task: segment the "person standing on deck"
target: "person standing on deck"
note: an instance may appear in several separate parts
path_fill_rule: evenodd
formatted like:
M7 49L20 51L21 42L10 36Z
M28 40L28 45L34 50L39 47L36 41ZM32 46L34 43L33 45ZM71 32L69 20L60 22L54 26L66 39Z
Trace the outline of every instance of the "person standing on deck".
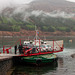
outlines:
M15 47L15 55L17 51L17 45L15 45L14 49Z
M19 47L19 53L22 54L23 50L23 45L21 45L23 44L19 45L18 49Z

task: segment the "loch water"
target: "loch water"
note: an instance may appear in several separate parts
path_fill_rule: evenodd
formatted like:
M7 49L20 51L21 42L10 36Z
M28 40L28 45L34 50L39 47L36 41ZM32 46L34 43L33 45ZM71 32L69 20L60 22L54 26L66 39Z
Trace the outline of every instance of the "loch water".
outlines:
M49 65L51 64L47 65L38 67L34 66L22 65L14 66L7 72L11 74L9 75L75 75L75 58L72 58L71 55L75 53L75 37L74 36L72 37L64 37L58 36L60 37L57 36L55 37L47 37L47 40L49 38L50 39L59 40L63 40L64 42L64 48L63 52L56 53L56 54L58 57L57 64L55 64ZM0 47L5 44L7 43L5 42L7 39L7 38L3 40L2 41ZM10 40L13 42L14 41L14 38ZM18 38L15 39L16 41L17 39ZM5 43L3 43L4 40ZM8 44L10 43L8 42L7 42Z

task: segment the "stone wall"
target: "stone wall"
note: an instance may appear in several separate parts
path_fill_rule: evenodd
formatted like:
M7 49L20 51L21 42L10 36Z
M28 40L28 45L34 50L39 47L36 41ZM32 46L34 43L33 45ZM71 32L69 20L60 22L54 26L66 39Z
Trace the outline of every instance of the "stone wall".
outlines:
M4 58L6 59L2 58L4 59L0 59L0 75L6 75L7 72L12 66L13 65L12 58Z

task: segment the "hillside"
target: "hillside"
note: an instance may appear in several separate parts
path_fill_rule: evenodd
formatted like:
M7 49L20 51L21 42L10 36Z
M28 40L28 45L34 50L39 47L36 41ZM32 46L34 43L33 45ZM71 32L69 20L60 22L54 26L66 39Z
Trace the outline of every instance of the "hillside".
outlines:
M54 33L55 35L59 35L59 31L61 34L62 35L64 34L60 32L62 32L68 33L70 35L69 33L73 32L74 34L75 30L75 3L69 2L65 0L35 0L29 4L27 5L30 7L28 7L25 5L19 5L12 7L8 7L4 8L0 14L0 31L10 31L11 34L12 34L11 32L15 32L19 34L20 35L21 30L30 31L34 31L35 29L35 24L37 28L37 29L42 32L49 32L50 35L51 35L50 33Z
M31 3L31 8L29 9L38 10L43 10L49 12L53 12L51 11L58 10L63 11L69 13L75 13L75 3L69 2L65 0L37 0Z
M35 23L37 27L40 31L44 31L47 32L45 31L49 32L62 31L68 32L73 31L75 31L75 20L68 18L70 19L66 18L60 18L62 17L55 18L47 16L44 17L43 15L38 15L40 16L35 17L37 16L29 16L29 20L28 18L27 21L23 21L15 18L12 18L0 17L0 31L17 31L17 32L21 30L21 29L30 30L35 30Z

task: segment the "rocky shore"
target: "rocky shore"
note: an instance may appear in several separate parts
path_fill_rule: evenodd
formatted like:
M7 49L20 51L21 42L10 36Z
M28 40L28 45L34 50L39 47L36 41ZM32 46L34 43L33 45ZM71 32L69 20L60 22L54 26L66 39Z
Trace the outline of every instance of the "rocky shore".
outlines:
M0 31L0 36L31 36L35 35L35 31L32 31L22 30L18 32L3 31ZM61 32L60 31L52 32L45 32L39 31L39 37L40 35L45 36L75 36L75 32L71 31L72 32L63 32L65 31Z

